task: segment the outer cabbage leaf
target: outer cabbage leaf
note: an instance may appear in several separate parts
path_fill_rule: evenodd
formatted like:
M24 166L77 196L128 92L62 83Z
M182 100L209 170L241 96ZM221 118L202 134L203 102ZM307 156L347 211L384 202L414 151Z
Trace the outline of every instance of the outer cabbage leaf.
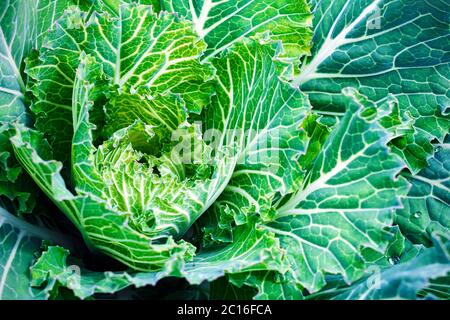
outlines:
M35 254L39 249L41 245L42 239L58 243L68 243L66 239L59 234L49 230L32 225L23 220L16 217L0 207L0 300L33 299L47 299L46 288L32 288L29 269L35 258Z
M264 0L187 0L162 0L163 9L174 12L191 20L199 37L205 40L208 45L206 52L207 57L216 56L222 51L245 37L249 37L259 33L270 32L270 38L275 41L281 41L283 45L282 57L295 60L309 52L312 33L310 29L312 17L306 1L302 0L288 2L281 0L270 1Z
M66 215L82 233L87 243L113 256L118 260L130 265L137 269L161 268L188 259L191 255L191 247L184 243L177 244L169 238L165 243L156 243L150 238L134 230L128 225L129 215L117 211L107 206L106 202L101 199L88 194L84 195L74 195L68 190L60 173L63 164L54 160L46 160L52 158L50 149L43 138L42 134L27 128L19 126L15 135L11 139L17 158L28 173L44 192Z
M403 233L412 241L426 245L431 245L431 237L434 230L447 235L450 231L450 155L449 138L447 137L444 143L437 146L434 156L430 158L428 167L424 169L416 175L406 175L413 186L403 201L404 208L396 210L396 222L400 227Z
M393 235L388 229L393 224L393 211L401 205L399 197L406 194L408 188L405 179L396 176L405 167L400 158L390 152L386 145L391 138L391 134L378 123L384 114L360 104L354 92L350 90L346 93L355 97L349 101L346 114L338 125L326 139L321 150L308 172L301 188L278 202L274 221L265 227L279 236L282 246L287 252L287 258L291 266L290 272L296 281L311 292L315 292L325 285L324 272L342 274L347 282L351 282L361 277L364 273L366 262L362 253L364 247L383 253Z
M32 48L37 48L41 46L46 32L51 27L55 20L59 18L67 7L76 3L78 1L64 0L38 0L34 1L12 0L4 0L0 5L0 106L0 121L8 121L13 120L17 117L22 118L26 117L26 109L24 101L25 89L25 79L22 74L23 59L28 55Z
M406 299L410 300L424 298L431 299L436 297L431 290L427 293L426 288L432 288L436 278L446 281L438 284L440 288L448 288L450 284L447 277L450 272L450 262L449 239L445 237L434 239L434 246L423 250L414 258L406 262L384 269L379 273L363 279L348 287L337 288L326 291L310 296L311 299L364 300L397 299Z
M402 118L409 114L414 120L417 132L413 136L409 136L400 141L400 148L408 148L412 157L420 155L421 161L410 169L417 171L425 166L427 153L413 155L434 137L441 141L449 130L450 122L445 113L450 103L449 86L450 62L450 39L448 9L447 1L385 0L369 1L329 0L314 2L314 45L311 57L306 60L293 83L309 94L312 103L319 113L330 114L343 114L345 107L345 97L340 93L343 88L352 86L377 103L386 99L390 93L398 100Z
M256 272L233 274L228 276L231 283L240 288L251 287L256 289L257 293L253 299L271 300L275 299L290 300L300 300L309 297L304 289L289 272L284 274L271 271L266 271L262 272ZM390 267L394 264L406 262L415 257L423 246L414 246L404 238L397 226L390 229L393 237L389 242L385 251L382 253L368 247L361 249L361 255L366 262L365 274L369 274L372 272L378 272L383 268ZM335 288L348 287L346 282L342 275L325 274L326 285L317 294L320 298L321 292L328 292L335 293L340 292ZM368 281L374 280L369 277ZM315 297L314 293L311 297Z
M29 122L27 103L25 98L26 92L26 79L23 73L23 59L29 54L32 49L42 45L44 36L55 20L61 16L65 9L77 1L63 0L50 1L46 0L31 1L13 0L1 1L0 8L0 194L10 208L18 213L29 213L34 206L34 199L37 193L34 189L34 185L22 171L14 156L9 140L12 133L10 122L14 121Z
M197 39L191 22L185 20L177 19L174 15L165 13L157 14L153 11L151 6L128 5L120 7L120 14L117 19L105 14L95 15L87 24L88 37L85 51L102 62L105 72L115 84L119 86L119 90L135 92L146 88L150 90L150 95L162 94L170 92L180 94L187 103L188 110L198 112L208 103L212 88L204 84L212 78L213 70L209 65L200 63L199 59L206 47L205 43Z
M208 293L207 297L212 300L250 300L254 296L255 292L254 288L246 287L239 288L232 284L224 277L222 277L213 282L210 283L208 289Z
M68 261L69 251L59 246L52 246L47 248L31 268L31 287L40 287L46 282L46 290L48 294L57 297L57 290L61 287L71 289L76 297L83 299L91 297L97 293L114 293L132 285L139 287L156 284L158 273L148 274L145 278L135 277L126 272L96 272L90 271L84 268L79 261Z
M217 93L205 114L204 125L206 132L211 132L212 147L219 150L224 146L234 144L236 151L235 155L236 165L227 185L219 188L224 191L214 204L215 210L221 211L230 209L237 213L251 212L255 214L270 215L271 201L277 193L286 194L298 186L302 177L302 170L296 159L306 150L307 138L305 133L300 127L310 109L309 101L298 89L294 89L279 79L277 75L278 69L287 67L277 61L280 46L267 44L262 45L253 40L247 40L236 44L222 57L211 60L217 71L218 83L216 87Z
M0 6L1 19L0 22L0 86L0 121L8 121L25 115L26 109L23 100L25 89L25 85L20 71L23 55L23 51L28 52L31 46L27 41L28 36L27 25L28 25L27 14L22 15L18 15L17 12L24 3L23 1L15 1L11 4L10 1L3 1ZM12 28L6 28L12 24L17 25L17 35ZM24 10L25 13L30 10Z

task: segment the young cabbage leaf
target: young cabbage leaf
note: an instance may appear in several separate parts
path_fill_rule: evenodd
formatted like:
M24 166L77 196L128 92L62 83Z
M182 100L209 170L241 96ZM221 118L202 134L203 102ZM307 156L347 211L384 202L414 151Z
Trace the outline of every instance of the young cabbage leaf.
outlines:
M56 159L67 162L73 134L72 126L72 95L76 70L82 52L94 56L100 64L111 85L117 87L112 95L119 93L128 94L138 92L143 96L149 96L151 106L165 105L174 109L182 107L174 99L168 100L164 95L170 93L179 94L189 111L198 113L209 100L213 87L208 81L213 76L214 70L207 64L200 63L199 59L205 47L204 43L197 40L190 22L177 19L173 14L155 14L150 6L125 5L120 8L120 17L111 16L107 13L94 13L89 17L77 8L70 8L47 36L44 48L28 59L27 72L33 80L31 89L36 99L31 109L36 116L36 128L45 134L54 150ZM123 104L113 101L114 112L108 111L110 119L124 112L121 108ZM113 129L130 125L129 117L125 117L122 123L114 120ZM133 107L139 107L138 102Z

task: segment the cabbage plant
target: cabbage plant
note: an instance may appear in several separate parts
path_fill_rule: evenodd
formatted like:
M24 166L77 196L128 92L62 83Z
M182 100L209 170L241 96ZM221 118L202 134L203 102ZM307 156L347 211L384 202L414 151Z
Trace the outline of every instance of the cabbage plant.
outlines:
M384 299L449 298L450 153L449 138L450 35L446 1L384 0L295 0L139 0L5 0L0 5L0 299L37 299L94 298L101 294L115 300L130 294L157 292L160 279L170 283L168 297L230 299Z

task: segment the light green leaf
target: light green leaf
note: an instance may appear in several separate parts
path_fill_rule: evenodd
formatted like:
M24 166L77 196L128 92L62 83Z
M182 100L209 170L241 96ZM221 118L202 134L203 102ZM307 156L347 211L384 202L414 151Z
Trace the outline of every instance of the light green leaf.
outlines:
M78 65L83 43L87 37L86 31L81 24L84 17L78 8L70 8L47 34L44 45L39 52L33 52L27 59L26 72L30 78L28 85L34 96L31 110L36 117L34 125L41 132L45 133L48 140L54 151L55 159L67 161L72 137L72 116L71 112L73 84L75 77L75 71Z
M95 13L88 19L85 14L75 8L68 10L63 18L59 21L55 29L48 34L45 47L38 54L28 60L27 72L34 81L32 90L36 98L32 109L37 117L36 128L45 133L55 152L56 159L67 161L72 137L72 94L76 70L82 51L94 57L103 65L103 69L111 84L117 87L110 95L137 93L150 99L148 107L160 106L168 102L166 95L171 93L179 94L186 104L187 111L198 113L209 100L213 89L209 82L214 72L210 65L200 63L199 59L206 45L197 39L190 22L178 19L173 15L167 13L159 15L153 12L150 6L125 5L120 8L120 17L115 17L103 12L99 14ZM167 105L167 110L181 108L175 101ZM109 119L117 115L109 111ZM113 127L119 124L114 122Z
M91 194L105 200L111 208L130 214L132 227L145 234L160 238L171 234L180 237L185 233L203 211L209 187L211 171L206 161L210 159L206 157L208 149L201 139L201 134L196 126L187 124L180 126L179 138L189 144L182 149L195 150L193 155L179 153L175 147L179 147L178 138L172 147L169 140L164 146L165 150L158 149L159 143L152 129L162 122L160 116L154 126L138 120L129 126L113 133L110 138L97 148L93 145L92 130L93 126L89 121L89 112L95 101L97 92L102 92L102 77L101 64L96 63L95 58L87 56L82 58L75 83L74 98L74 134L72 152L72 172L77 192ZM158 110L152 108L148 110L157 115ZM165 127L166 134L175 128ZM160 138L168 140L168 136Z
M393 211L401 205L399 197L407 193L407 185L404 179L397 176L404 166L400 158L390 153L386 145L392 136L378 123L381 115L376 113L376 109L367 108L359 103L355 92L349 90L348 111L341 121L325 141L321 150L308 172L301 188L278 202L274 221L265 227L279 236L282 246L287 252L287 258L291 266L292 277L311 292L315 292L325 285L324 272L342 274L347 282L354 281L363 275L366 265L362 252L364 246L383 253L392 235L388 230L393 221Z
M86 53L93 55L98 61L103 63L105 72L114 84L118 85L119 89L128 92L140 92L145 88L149 89L151 95L162 94L170 92L180 94L187 103L187 108L191 111L200 112L202 107L208 103L212 88L204 84L213 77L213 69L207 64L202 64L198 61L206 46L204 42L197 39L191 22L178 19L173 14L163 13L158 15L148 6L129 5L120 7L120 14L117 19L105 14L94 15L88 23L88 37L86 45Z
M5 123L17 120L26 123L31 119L28 115L28 104L25 100L26 88L26 78L23 73L24 59L33 48L41 47L43 43L43 38L56 19L61 16L64 9L78 1L62 0L38 0L34 1L14 0L5 0L0 3L0 123L0 155L0 174L0 194L12 201L17 213L30 212L34 205L34 197L37 192L33 190L34 186L26 175L22 174L20 167L15 160L9 141L11 133L11 126ZM3 176L6 171L7 179Z
M192 284L198 284L205 280L211 281L227 274L268 270L278 271L284 273L287 267L284 257L284 252L280 247L280 243L274 234L261 229L255 219L251 219L247 224L237 227L233 233L233 243L225 246L219 246L202 250L194 257L193 261L186 264L184 277Z
M211 60L217 70L218 82L216 88L217 93L205 115L205 127L211 134L210 138L213 143L213 147L219 150L225 146L234 146L236 150L235 155L236 166L226 187L218 200L214 205L215 210L225 210L218 207L227 207L236 212L249 212L266 216L271 214L271 202L276 193L286 194L296 188L301 183L302 171L297 159L306 149L307 134L299 127L311 108L307 99L298 89L291 88L287 83L280 80L277 73L280 68L287 68L277 61L280 46L260 43L254 40L246 40L235 44L224 56Z
M205 40L208 45L206 52L207 57L216 56L236 42L259 33L269 33L271 40L283 42L283 52L280 56L287 59L296 61L300 57L309 53L312 34L310 29L312 17L306 1L302 0L287 2L283 0L268 1L264 0L227 0L223 1L217 0L163 0L162 4L164 9L170 12L175 12L193 21L195 29L200 38Z
M315 114L310 114L305 120L302 124L302 127L305 131L308 137L308 143L306 152L301 156L298 161L303 169L309 169L315 159L320 151L326 139L332 130L329 126L322 123L322 117Z

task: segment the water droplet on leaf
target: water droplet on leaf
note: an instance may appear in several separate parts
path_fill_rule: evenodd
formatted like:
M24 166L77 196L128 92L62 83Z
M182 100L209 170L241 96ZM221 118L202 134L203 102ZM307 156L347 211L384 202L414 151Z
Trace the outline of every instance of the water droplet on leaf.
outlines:
M388 262L393 265L398 264L400 261L400 257L395 256L393 257L389 257Z
M421 211L416 211L413 215L414 218L420 218L422 214Z

